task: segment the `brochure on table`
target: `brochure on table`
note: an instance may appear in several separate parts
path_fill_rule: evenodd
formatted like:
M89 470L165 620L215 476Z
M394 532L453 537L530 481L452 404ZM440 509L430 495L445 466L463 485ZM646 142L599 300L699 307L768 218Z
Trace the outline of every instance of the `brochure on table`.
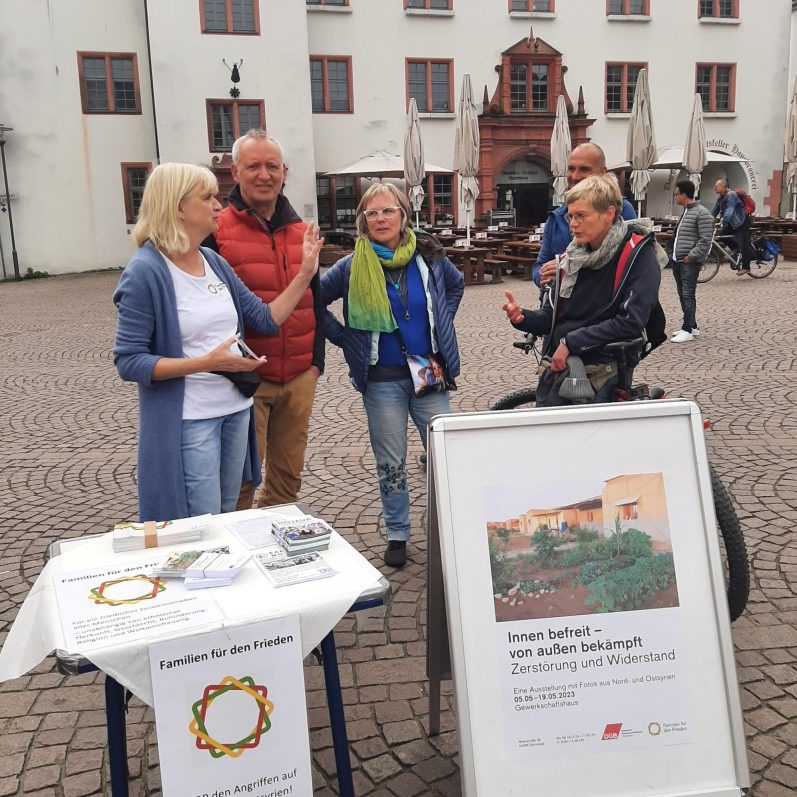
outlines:
M362 593L378 584L382 575L337 533L333 533L325 558L340 575L282 588L274 588L253 562L248 563L230 586L199 592L185 591L182 606L183 627L166 626L161 637L155 632L137 641L128 639L123 644L111 639L111 646L98 648L94 636L89 641L89 649L77 650L148 704L152 704L152 690L147 651L150 644L163 639L296 614L300 618L302 650L305 656L316 646ZM0 681L18 677L29 671L54 650L66 650L67 642L61 622L55 588L64 574L91 575L70 593L84 607L70 615L76 623L86 617L81 613L87 609L99 619L111 612L130 612L130 604L115 606L96 601L92 589L98 590L103 580L114 580L110 573L133 567L125 576L138 575L141 561L162 560L173 550L198 548L196 541L166 549L113 553L110 533L96 538L72 543L59 555L49 561L37 579L21 608L0 653ZM225 523L257 515L257 509L217 517L218 523L203 532L201 543L204 549L228 544L232 552L245 551L244 545L226 528ZM174 595L182 588L169 582L155 597L133 605L139 607L157 605L170 594ZM131 583L107 587L125 596L129 600L133 589ZM138 598L144 594L136 583ZM298 509L290 514L301 514Z
M431 426L430 472L434 481L458 710L464 793L469 795L521 793L523 784L551 797L588 793L594 797L695 794L729 797L749 783L728 618L699 410L688 402L662 402L438 417ZM470 464L480 462L476 476Z
M292 616L154 644L149 649L156 719L161 778L165 797L180 795L288 795L302 797L313 793L299 623L298 617Z

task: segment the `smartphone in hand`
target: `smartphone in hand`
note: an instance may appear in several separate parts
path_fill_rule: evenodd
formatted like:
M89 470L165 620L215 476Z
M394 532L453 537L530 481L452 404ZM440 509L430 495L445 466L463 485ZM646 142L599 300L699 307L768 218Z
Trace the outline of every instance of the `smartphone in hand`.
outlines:
M238 337L237 343L244 356L248 356L258 360L262 358L254 352L244 341L244 340Z

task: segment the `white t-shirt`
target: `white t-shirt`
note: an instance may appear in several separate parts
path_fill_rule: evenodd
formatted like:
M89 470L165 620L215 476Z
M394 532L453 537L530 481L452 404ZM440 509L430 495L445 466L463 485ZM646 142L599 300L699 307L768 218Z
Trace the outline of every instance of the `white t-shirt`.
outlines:
M187 357L201 356L207 354L225 340L236 334L238 319L234 303L224 282L220 280L203 255L205 274L199 278L183 271L166 258L174 284L183 353ZM232 382L224 376L205 372L186 376L182 419L206 419L228 415L252 406L253 400L244 396ZM241 356L237 346L233 345L230 352Z

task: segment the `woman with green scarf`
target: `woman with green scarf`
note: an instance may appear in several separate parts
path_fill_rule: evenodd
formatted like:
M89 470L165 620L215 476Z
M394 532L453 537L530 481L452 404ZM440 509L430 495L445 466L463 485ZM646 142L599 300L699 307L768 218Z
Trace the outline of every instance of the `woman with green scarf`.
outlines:
M388 566L401 567L405 565L410 534L409 499L406 470L408 418L412 420L426 449L428 421L435 415L451 411L447 390L434 390L418 396L409 364L427 361L432 353L445 363L446 376L440 386L453 387L453 380L459 373L459 356L453 322L464 291L463 278L434 239L425 235L417 238L410 225L411 212L406 196L393 185L378 183L367 190L358 205L356 217L357 238L354 253L337 262L320 280L325 305L343 299L343 324L327 311L325 319L326 338L342 348L352 383L363 396L372 448L375 456L387 542L384 560Z

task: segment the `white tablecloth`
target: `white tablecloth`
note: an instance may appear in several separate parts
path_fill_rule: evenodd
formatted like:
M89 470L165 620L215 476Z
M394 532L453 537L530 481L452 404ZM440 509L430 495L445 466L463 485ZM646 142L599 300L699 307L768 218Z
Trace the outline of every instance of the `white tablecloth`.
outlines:
M231 586L206 590L216 602L224 619L219 623L192 629L188 635L294 614L299 616L303 655L307 655L335 625L361 595L370 589L378 590L381 574L368 561L337 533L333 533L329 549L322 555L338 572L336 576L274 589L252 561L238 576ZM69 541L61 555L50 560L37 579L22 606L0 653L0 681L16 678L26 673L53 651L66 648L53 585L54 576L110 563L121 564L142 559L143 550L116 554L112 547L112 534L90 539ZM116 645L91 652L86 657L149 705L153 703L148 650L150 643L188 634L184 632L125 645ZM222 525L224 521L252 516L252 510L218 516L219 524L202 532L201 544L196 542L150 550L163 550L164 557L172 550L186 550L229 544L232 551L244 550L237 539Z

